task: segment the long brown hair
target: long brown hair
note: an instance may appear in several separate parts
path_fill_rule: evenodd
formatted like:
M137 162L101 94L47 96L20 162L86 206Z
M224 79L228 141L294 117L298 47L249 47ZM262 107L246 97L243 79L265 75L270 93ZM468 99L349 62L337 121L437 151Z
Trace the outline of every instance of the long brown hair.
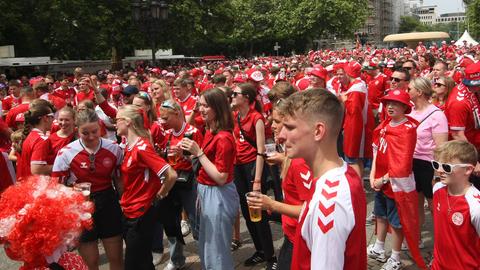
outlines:
M232 131L234 127L234 123L231 108L226 95L221 89L217 88L212 88L201 93L200 96L204 97L208 106L214 111L215 115L215 127L209 127L214 134L218 133L218 132L223 130L228 131Z

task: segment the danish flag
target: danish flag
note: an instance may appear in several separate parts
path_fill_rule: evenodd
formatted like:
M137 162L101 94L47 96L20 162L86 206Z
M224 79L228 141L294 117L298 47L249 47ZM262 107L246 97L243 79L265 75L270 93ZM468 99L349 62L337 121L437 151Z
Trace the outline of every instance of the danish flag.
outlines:
M340 180L332 181L326 179L322 188L320 199L318 203L320 212L318 220L318 224L321 230L324 234L331 230L334 225L334 221L331 214L335 211L335 201L334 199L338 194L337 190L340 183Z

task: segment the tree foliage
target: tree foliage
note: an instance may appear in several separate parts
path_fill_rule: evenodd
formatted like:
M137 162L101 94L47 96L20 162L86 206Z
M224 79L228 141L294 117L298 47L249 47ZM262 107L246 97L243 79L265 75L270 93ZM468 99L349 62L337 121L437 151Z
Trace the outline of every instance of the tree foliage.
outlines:
M466 13L467 17L467 22L469 27L469 31L471 36L476 39L480 38L480 0L463 0L466 5L467 9Z
M161 24L154 39L159 48L172 48L176 53L190 55L213 54L226 54L231 55L261 53L272 53L274 42L279 42L284 51L291 50L304 51L309 47L313 39L328 35L334 35L338 37L349 37L364 21L368 12L366 0L325 0L321 1L299 0L170 0L169 18ZM15 45L16 56L49 56L59 59L109 59L113 51L123 56L130 53L133 48L150 48L151 38L140 32L132 21L131 0L19 0L17 1L0 1L0 41L0 45Z

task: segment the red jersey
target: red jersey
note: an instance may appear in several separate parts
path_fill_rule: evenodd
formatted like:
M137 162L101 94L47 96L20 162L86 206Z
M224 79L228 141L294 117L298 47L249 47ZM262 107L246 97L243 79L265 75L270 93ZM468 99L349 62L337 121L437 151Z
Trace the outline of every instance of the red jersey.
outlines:
M121 165L122 181L124 185L124 192L122 195L120 203L124 213L127 218L136 218L141 216L147 212L151 205L156 195L162 186L160 178L165 171L170 167L155 151L153 147L147 139L139 138L130 146L125 149L124 160Z
M295 270L304 269L332 269L367 270L366 241L366 230L365 226L366 212L366 198L363 186L363 181L351 167L344 162L343 166L328 171L315 182L315 190L311 199L307 201L304 205L296 232L295 237L291 269Z
M64 138L59 136L56 132L55 133L51 133L47 140L46 140L41 144L37 147L42 148L41 151L46 154L45 156L45 160L46 164L53 165L54 162L58 152L64 147L68 145L70 143L75 140L75 134L73 133L69 136Z
M166 134L164 129L162 125L158 121L154 121L150 127L150 131L152 138L153 143L156 150L161 150L165 148L166 144Z
M463 269L467 270L480 269L480 192L472 185L464 196L453 196L448 194L447 186L440 182L435 185L433 189L433 199L432 210L434 222L434 246L432 268L434 270L450 270Z
M367 96L367 89L365 84L361 79L357 78L351 83L347 92L346 91L347 99L345 102L345 112L343 128L344 130L344 143L343 147L345 155L350 158L372 158L372 148L370 147L372 142L372 132L374 128L374 119L373 114L369 106Z
M48 136L44 134L41 130L35 128L31 130L31 131L24 141L22 145L22 151L20 159L17 160L17 175L19 180L23 180L27 177L32 175L31 170L31 164L43 165L47 164L45 160L46 153L42 149L37 146L43 143L43 141L47 140Z
M303 205L303 203L311 198L314 189L313 182L313 176L308 166L302 158L298 158L296 159L292 159L286 174L283 179L282 184L282 188L284 196L284 203L291 205ZM290 217L286 215L282 215L282 228L286 237L293 243L296 229L298 223L298 219Z
M202 145L203 140L203 136L198 129L184 122L182 127L177 133L172 129L166 131L167 145L174 146L179 144L186 134L191 134L191 139L195 141L198 145ZM177 172L177 170L192 171L192 165L188 158L184 157L174 165L170 164Z
M296 88L300 91L306 90L310 84L310 79L307 77L303 77L295 82L295 84Z
M416 134L417 122L412 118L408 117L399 123L392 123L390 118L384 121L375 129L373 147L376 152L375 169L375 178L380 178L388 173L390 178L394 178L401 174L406 178L412 171L413 156L417 139ZM388 183L382 186L382 190L385 195L394 200L394 196L390 181ZM404 171L405 173L398 173Z
M236 157L235 164L245 164L256 160L257 154L257 149L252 146L248 141L248 140L256 143L256 131L255 126L258 121L263 121L263 116L258 112L254 109L250 109L246 116L242 119L239 119L239 112L237 111L234 112L234 131L233 133L235 138L237 154ZM242 133L240 132L240 128L238 124L239 120L242 129ZM245 136L249 139L245 139L244 135Z
M77 105L82 101L87 99L95 102L95 95L93 90L89 90L89 92L88 93L81 91L76 94L74 101L74 105Z
M190 94L183 100L176 99L183 111L186 117L190 116L193 112L195 108L197 100L196 97L195 97Z
M21 101L20 97L16 97L12 94L11 94L7 96L2 100L2 110L7 111L8 111L14 107L15 107L21 103Z
M480 106L479 101L475 94L470 91L465 85L461 84L457 86L457 93L453 95L449 95L446 105L445 113L448 121L449 127L451 131L464 131L467 140L475 146L480 151Z
M65 89L64 89L61 87L59 87L54 90L52 94L53 95L63 99L67 104L72 104L73 100L75 99L76 93L74 89L70 87L68 87Z
M236 153L235 142L234 138L231 132L227 131L219 131L216 135L212 134L210 130L207 130L203 142L202 148L204 153L208 158L215 166L220 173L228 173L227 180L225 184L229 183L233 181L234 165L234 161ZM210 178L202 166L199 171L197 182L201 184L212 186L216 186L218 185L215 181Z
M387 76L381 73L379 73L379 74L371 79L368 83L368 99L370 106L371 104L372 109L378 109L380 102L380 98L384 96L385 92L385 90L389 88L390 84L388 80L387 81Z
M10 109L6 116L5 121L8 126L9 127L13 130L16 130L17 128L17 122L15 121L17 116L17 115L22 114L30 109L29 108L30 103L29 102L27 103L23 103L17 106Z
M101 138L98 149L94 154L93 166L90 157L91 154L85 149L83 142L79 139L70 143L59 151L55 159L52 171L52 176L60 178L63 183L71 184L77 182L91 182L91 191L96 192L108 189L112 187L112 176L116 170L122 159L122 150L117 144L107 139Z

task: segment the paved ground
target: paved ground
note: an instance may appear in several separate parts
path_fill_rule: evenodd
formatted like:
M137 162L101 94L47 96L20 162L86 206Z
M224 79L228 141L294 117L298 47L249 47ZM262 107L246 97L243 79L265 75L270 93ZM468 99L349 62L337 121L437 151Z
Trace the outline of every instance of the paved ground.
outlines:
M253 244L244 223L242 219L241 228L242 247L233 253L235 264L235 269L264 269L265 265L264 264L254 267L244 267L242 262L254 253ZM185 254L187 257L187 264L185 269L190 269L192 270L201 269L198 256L196 254L196 250L195 243L191 235L190 235L185 238L187 245L185 249ZM433 238L432 231L429 229L432 227L430 214L427 214L427 223L424 230L422 233L422 237L425 243L425 247L422 251L424 258L430 258L433 247ZM281 227L279 224L272 222L271 225L275 247L278 251L283 241L283 237ZM7 270L19 268L20 264L9 260L1 248L0 255L0 269ZM418 269L411 260L408 252L403 252L402 257L402 262L408 270ZM374 226L367 226L367 245L375 242ZM165 248L166 248L162 263L157 266L156 269L163 269L166 265L168 261L168 241L164 240ZM373 205L373 192L367 190L368 211L371 212ZM373 270L381 268L381 263L376 262L375 260L369 259L368 262L368 268ZM101 264L100 269L105 270L109 269L105 256L102 251ZM386 246L387 254L388 256L390 250L389 241L389 237L387 236Z

